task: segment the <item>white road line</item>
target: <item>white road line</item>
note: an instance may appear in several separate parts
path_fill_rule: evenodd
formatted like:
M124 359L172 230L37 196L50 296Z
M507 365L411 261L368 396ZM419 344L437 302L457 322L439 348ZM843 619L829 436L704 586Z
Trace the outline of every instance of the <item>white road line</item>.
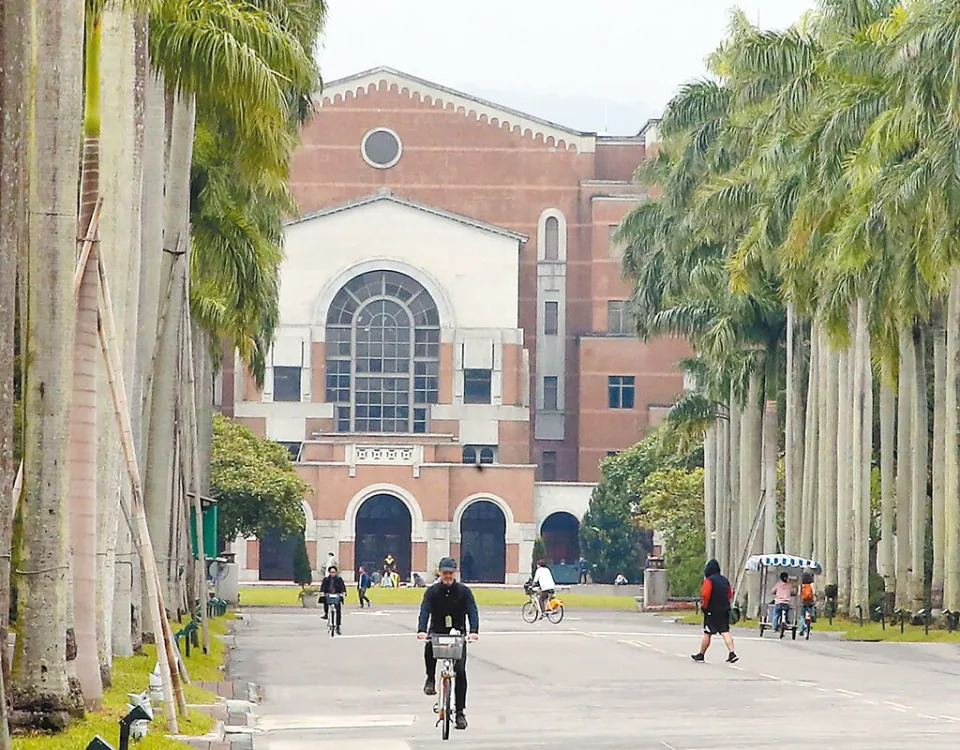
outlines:
M745 667L734 665L730 665L730 668L738 671L745 672L747 671Z
M919 714L919 717L923 719L935 721L938 720L938 717L926 714Z
M880 705L878 701L876 701L864 698L860 701L865 704L876 706Z
M890 706L890 707L902 712L904 711L913 710L913 707L906 705L890 701L884 701L884 705Z
M668 748L668 750L677 750L674 746L670 744L665 741L661 741L661 744L666 748Z
M762 677L776 681L781 681L781 678L780 678L776 676L765 673L759 673L761 677Z
M816 687L816 683L808 681L797 681L793 683L793 684L799 687Z
M859 697L863 695L863 694L859 692L836 688L835 692L845 695L853 697Z
M949 715L940 715L939 719L940 718L948 721L955 722L960 722L960 717L957 717Z

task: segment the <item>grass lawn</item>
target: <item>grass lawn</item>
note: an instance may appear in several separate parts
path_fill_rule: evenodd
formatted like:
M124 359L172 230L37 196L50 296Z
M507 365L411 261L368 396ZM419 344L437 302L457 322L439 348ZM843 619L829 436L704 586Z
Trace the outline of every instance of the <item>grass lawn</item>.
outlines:
M925 634L923 626L905 625L904 632L900 634L899 623L892 625L888 622L885 629L879 622L866 622L862 628L857 622L844 618L835 618L832 625L825 616L820 616L814 625L813 636L819 631L840 633L843 640L858 641L909 642L942 643L960 643L960 632L949 633L944 630L931 629L929 635ZM702 625L703 619L699 613L688 613L677 618L682 622L688 624ZM760 625L754 620L742 620L733 627L737 630L751 630L758 631Z
M241 607L270 606L300 606L299 586L240 587L240 603ZM636 606L634 596L605 596L562 592L558 596L569 609L606 609L634 611ZM418 605L422 600L424 589L403 587L399 588L372 588L367 592L373 605ZM519 608L528 599L522 590L475 588L473 590L478 606L515 606ZM347 604L357 604L357 595L355 589L349 589L347 597Z
M18 736L13 741L13 750L76 750L85 748L95 735L99 735L118 748L119 721L126 713L127 693L140 692L147 688L149 675L156 663L156 645L146 643L142 654L114 658L113 685L104 695L103 708L96 712L88 712L85 720L75 722L65 731L57 735L37 734ZM203 655L202 649L192 650L189 659L184 657L192 681L214 681L223 679L219 666L224 663L225 647L221 639L215 636L227 633L231 614L225 617L211 618L211 652ZM140 750L184 750L190 746L165 736L162 706L154 705L154 718L147 737L135 745ZM190 710L186 717L179 717L180 734L202 735L212 730L215 720L203 712ZM189 704L211 704L219 700L215 694L192 685L184 685L185 698ZM171 625L175 632L181 627L174 620Z

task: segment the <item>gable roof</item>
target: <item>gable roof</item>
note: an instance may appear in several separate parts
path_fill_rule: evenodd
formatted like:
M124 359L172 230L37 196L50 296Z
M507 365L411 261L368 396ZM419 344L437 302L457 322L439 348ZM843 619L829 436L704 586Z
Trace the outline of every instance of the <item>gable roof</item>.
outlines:
M459 223L472 228L498 235L520 242L525 242L529 239L527 235L510 230L476 219L395 195L387 189L382 189L376 193L338 205L324 208L319 210L287 221L283 226L291 226L356 208L373 204L384 201L416 210Z
M393 87L415 100L457 111L462 109L465 115L501 128L533 136L540 136L545 143L550 139L557 148L574 149L582 154L595 152L597 137L595 133L580 131L422 79L386 66L380 66L369 70L326 83L318 99L320 106L343 101L348 95L357 96L373 89L388 90Z

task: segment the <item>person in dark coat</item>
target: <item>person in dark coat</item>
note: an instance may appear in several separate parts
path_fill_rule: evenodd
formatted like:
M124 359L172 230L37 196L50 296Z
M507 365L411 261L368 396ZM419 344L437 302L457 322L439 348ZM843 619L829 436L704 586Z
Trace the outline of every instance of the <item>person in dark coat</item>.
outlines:
M696 662L704 662L706 652L710 645L712 636L720 634L728 649L727 663L735 663L739 658L735 652L733 639L730 630L730 611L734 592L729 580L722 575L718 560L712 559L706 563L701 591L700 607L704 617L703 632L700 651L691 658Z
M365 570L364 566L360 566L358 571L357 584L360 608L364 608L364 601L369 607L373 607L367 595L367 592L371 584L370 577Z
M341 635L342 611L342 601L343 597L346 593L346 586L335 565L328 568L328 574L323 580L321 584L320 590L322 594L340 594L341 596L335 606L333 615L336 617L336 632ZM329 606L326 601L326 596L324 596L324 612L323 619L327 619L329 615Z

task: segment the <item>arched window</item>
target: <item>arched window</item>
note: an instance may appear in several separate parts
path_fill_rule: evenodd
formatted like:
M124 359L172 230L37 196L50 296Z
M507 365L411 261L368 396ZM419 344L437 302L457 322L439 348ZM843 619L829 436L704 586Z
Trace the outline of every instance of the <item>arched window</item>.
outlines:
M428 404L437 403L439 374L439 316L435 303L426 290L411 277L392 271L373 271L356 276L338 292L329 309L326 330L326 400L335 405L335 427L338 432L427 432Z
M550 216L545 220L544 251L546 260L559 260L559 220L554 216Z

